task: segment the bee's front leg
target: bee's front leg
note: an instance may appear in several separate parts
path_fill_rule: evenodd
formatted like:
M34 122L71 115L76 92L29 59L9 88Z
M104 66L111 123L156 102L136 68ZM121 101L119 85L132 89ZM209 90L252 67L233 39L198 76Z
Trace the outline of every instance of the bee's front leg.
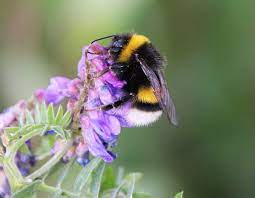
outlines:
M127 69L129 68L129 65L126 63L114 63L114 64L97 73L94 77L94 78L98 78L111 71L115 73L115 74L119 76L119 75L123 75L124 72L128 70Z

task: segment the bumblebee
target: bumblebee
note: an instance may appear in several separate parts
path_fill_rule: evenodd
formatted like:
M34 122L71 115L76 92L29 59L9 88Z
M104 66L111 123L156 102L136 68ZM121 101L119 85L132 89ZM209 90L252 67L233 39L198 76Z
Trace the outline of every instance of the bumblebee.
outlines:
M102 75L110 70L110 71L114 72L119 79L127 82L123 89L125 96L112 104L104 106L105 111L106 110L119 107L127 102L132 102L132 107L127 116L127 121L133 125L138 126L147 125L155 121L160 117L164 112L168 119L173 125L177 125L176 113L174 104L168 90L163 67L165 62L163 58L147 37L133 33L129 33L123 34L112 35L94 40L92 43L103 39L112 38L111 42L107 48L114 62L106 71L103 71Z

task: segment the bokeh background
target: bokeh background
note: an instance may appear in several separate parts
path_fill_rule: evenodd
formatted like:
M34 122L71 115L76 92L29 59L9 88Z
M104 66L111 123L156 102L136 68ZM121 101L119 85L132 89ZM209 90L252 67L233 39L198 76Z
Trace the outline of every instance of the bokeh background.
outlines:
M154 197L171 197L175 193L181 190L185 191L185 198L241 198L255 197L255 133L254 129L255 63L255 0L130 0L126 1L112 0L12 0L10 1L1 1L0 10L0 109L12 105L18 100L30 96L36 88L47 86L50 77L57 75L75 76L77 63L81 55L81 48L92 40L109 34L134 31L147 35L168 59L168 66L166 71L168 83L176 104L180 124L178 128L171 127L164 118L148 128L124 129L121 135L117 149L119 156L114 165L124 165L128 170L144 172L145 176L140 188L152 193Z

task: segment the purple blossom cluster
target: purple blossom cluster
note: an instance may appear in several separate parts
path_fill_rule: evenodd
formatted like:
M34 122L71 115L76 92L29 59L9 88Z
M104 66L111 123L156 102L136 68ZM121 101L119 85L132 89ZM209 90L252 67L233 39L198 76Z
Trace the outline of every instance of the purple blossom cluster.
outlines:
M104 111L100 109L101 106L108 105L113 103L123 96L122 88L125 84L125 82L119 80L113 72L108 72L99 77L95 77L99 72L103 71L113 63L111 57L106 48L96 43L95 43L88 47L84 47L82 51L82 56L78 65L78 72L77 77L73 79L69 79L65 77L55 77L50 80L50 84L47 89L40 89L36 91L35 95L38 101L42 102L44 101L48 104L58 105L64 101L67 103L67 110L74 112L75 109L81 98L83 88L89 84L86 81L86 76L91 75L93 83L88 88L87 99L82 106L82 110L79 119L79 124L81 131L81 136L74 143L74 145L64 158L67 159L77 154L79 164L85 165L88 161L88 152L97 157L101 157L106 162L111 163L116 157L116 155L108 149L116 144L119 133L120 135L121 127L129 126L125 119L130 104L127 104L120 108ZM52 152L59 150L61 147L61 143L57 142ZM87 64L90 64L90 70L87 72ZM89 47L90 53L86 53Z
M89 153L96 157L100 157L106 162L110 163L117 157L110 149L116 145L122 127L130 127L125 118L131 105L128 103L117 109L102 110L101 106L112 104L120 99L123 95L122 88L126 83L121 81L110 71L101 76L96 75L113 64L111 57L106 48L96 43L88 47L84 47L82 51L82 56L78 64L78 73L76 78L72 79L59 76L51 78L49 86L45 89L38 89L34 94L34 101L41 103L52 104L56 106L66 104L66 110L71 111L75 117L75 112L79 106L81 101L83 102L79 110L78 125L78 135L75 135L72 147L71 147L63 158L66 161L75 156L78 163L84 166L89 162ZM11 126L18 126L18 122L21 115L25 120L25 114L27 110L33 110L27 101L22 100L15 105L5 110L0 116L0 134L3 146L8 146L8 139L4 132L4 128ZM15 159L17 165L23 176L28 175L31 167L35 165L35 156L31 153L25 154L18 152ZM10 193L10 188L2 167L0 167L0 197L9 197ZM58 139L52 149L52 154L62 149L64 142ZM30 140L26 143L29 150L32 151ZM88 83L87 79L88 74L91 78L91 83ZM46 136L55 132L53 131L47 131ZM85 99L83 92L86 88L87 92ZM89 48L90 53L86 53Z

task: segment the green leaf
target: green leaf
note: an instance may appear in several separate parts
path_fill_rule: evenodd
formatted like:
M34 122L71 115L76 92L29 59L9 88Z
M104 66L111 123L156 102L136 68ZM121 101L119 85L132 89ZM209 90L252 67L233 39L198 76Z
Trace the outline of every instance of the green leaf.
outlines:
M62 173L57 180L57 185L56 183L57 188L61 188L61 186L63 182L67 176L74 163L75 160L74 159L71 161L67 164L66 164Z
M123 180L125 172L124 168L123 167L119 167L118 169L116 181L116 185L120 185L122 180Z
M48 122L47 121L47 107L45 102L41 105L40 112L41 122L44 123Z
M25 126L24 125L24 118L21 116L19 116L18 120L20 128L21 127Z
M136 178L135 174L131 174L133 175L130 175L130 181L127 188L128 188L127 191L127 198L132 198L132 194L133 196L135 186Z
M56 135L61 137L63 139L67 139L67 137L66 133L61 126L55 126L50 129L53 129L55 131Z
M55 118L55 124L57 124L57 126L60 122L62 118L64 113L63 108L61 105L58 109L58 111Z
M14 141L12 140L16 139L19 134L19 132L20 128L18 127L6 127L4 130L4 132L7 136L9 140L10 141Z
M31 125L35 123L31 112L27 110L26 113L26 118L25 116L26 121L26 125Z
M30 154L31 153L27 145L25 144L23 144L19 150L21 153L26 154Z
M36 103L35 108L34 114L35 116L35 122L37 123L41 123L42 120L41 115L41 111L40 113L41 108L39 103Z
M102 179L101 190L103 192L107 190L112 189L116 186L115 185L116 176L112 166L110 166L108 165L105 169L104 174Z
M83 188L85 187L88 182L89 178L90 177L92 172L99 164L101 160L100 158L94 158L88 165L81 170L76 179L73 187L73 192L80 193L81 193Z
M177 193L174 198L183 198L183 192L184 194L183 190L182 192Z
M133 180L134 177L136 181L140 180L143 176L143 174L138 172L134 172L136 173L131 173L126 176L125 180L129 181Z
M43 128L42 127L42 125L28 125L21 127L17 128L18 130L17 129L16 131L16 127L9 127L5 128L5 131L10 141L14 141L18 139L24 135L28 134L28 133L37 129Z
M47 122L50 124L54 124L55 120L54 116L55 118L54 112L54 108L52 104L51 103L48 107L47 112Z
M127 192L128 195L126 196L132 197L132 193L134 192L134 186L136 182L137 181L142 178L142 174L140 173L132 173L128 175L125 178L114 191L112 194L111 198L116 198L118 197L118 193L123 189Z
M72 116L71 112L67 111L62 118L60 122L60 125L64 128L65 128L70 125L71 121L71 114Z
M10 135L17 133L18 130L19 132L20 127L7 127L4 129L5 133L5 134Z
M108 190L102 193L101 198L112 198L114 193L115 193L115 189L112 189ZM123 198L121 197L125 198L126 196L124 192L120 191L119 191L115 197L118 198Z
M133 198L151 198L151 195L146 193L140 192L136 192L134 193L133 194Z
M13 194L12 198L35 198L36 196L37 188L41 182L41 181L38 180L34 182L27 186L26 186L20 190Z
M94 198L98 198L99 196L99 195L101 184L102 179L104 170L105 168L105 163L102 161L101 161L97 168L96 168L92 174L91 191L91 196Z

